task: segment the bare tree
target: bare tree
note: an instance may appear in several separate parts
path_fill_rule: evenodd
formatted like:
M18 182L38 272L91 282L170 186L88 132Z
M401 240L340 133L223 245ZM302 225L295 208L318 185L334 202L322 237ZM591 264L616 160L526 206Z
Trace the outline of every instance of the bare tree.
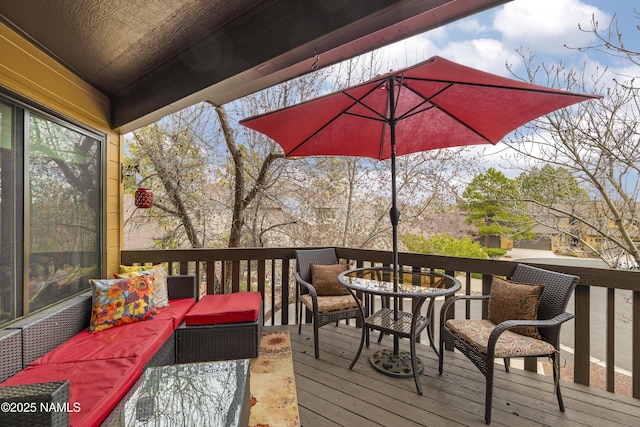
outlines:
M129 155L124 164L136 172L126 178L125 185L127 191L132 192L138 187L151 187L154 192L154 205L149 214L165 231L165 235L161 236L162 246L175 246L204 247L207 239L203 232L206 214L203 210L203 200L206 196L207 153L202 149L205 140L211 136L208 127L211 115L204 104L200 104L167 117L156 123L134 131L132 138L128 143Z
M615 266L620 254L627 254L640 263L640 256L636 243L640 233L639 226L640 214L638 203L640 188L638 177L640 170L640 138L639 129L640 110L638 89L634 87L633 79L626 81L607 81L607 70L597 70L592 76L586 76L584 69L580 70L566 68L563 63L535 65L533 55L520 51L527 73L526 80L578 92L602 94L603 98L556 111L534 122L522 130L509 142L518 154L517 159L529 169L545 164L566 168L591 197L587 203L545 203L540 199L526 199L538 207L536 219L540 222L552 226L559 215L572 221L572 229L564 224L561 231L569 233L610 265Z
M282 153L276 152L275 147L264 157L261 160L261 165L253 183L249 187L247 183L247 169L245 163L245 153L252 154L243 150L236 141L233 130L229 122L225 109L221 106L215 107L217 113L227 146L233 162L234 176L234 193L231 226L229 236L228 247L238 247L240 246L247 208L252 201L267 187L269 171L276 160L284 157Z
M582 51L593 50L609 55L629 60L633 64L640 66L640 52L633 48L629 48L625 42L625 38L623 33L619 26L617 15L613 15L606 28L602 28L599 22L593 14L590 24L590 28L585 28L581 25L579 25L580 30L591 33L595 36L597 41L590 45L577 48ZM640 12L634 8L633 13L636 20L640 21ZM640 30L637 25L636 29Z
M327 76L326 71L318 71L246 97L227 106L232 113L228 116L226 107L215 106L230 159L222 171L224 176L233 176L232 218L228 246L233 247L264 244L266 234L294 224L296 220L283 213L292 166L289 162L280 161L285 156L277 144L265 136L249 129L239 127L229 117L239 119L294 104L318 95Z

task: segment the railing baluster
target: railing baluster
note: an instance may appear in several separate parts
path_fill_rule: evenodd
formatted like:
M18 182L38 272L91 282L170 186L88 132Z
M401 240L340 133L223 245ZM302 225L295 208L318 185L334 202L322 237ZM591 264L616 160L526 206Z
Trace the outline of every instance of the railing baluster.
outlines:
M221 294L225 294L227 292L226 288L227 284L227 272L229 261L224 260L223 259L221 263L220 276L221 287L220 292Z
M247 265L246 277L247 287L246 291L248 292L252 291L252 279L251 281L252 275L252 261L253 260L249 259L246 261Z
M465 277L465 295L471 295L472 293L472 289L471 272L466 272ZM471 301L466 299L465 304L465 319L470 319L471 317Z
M270 291L271 297L271 301L272 325L275 325L276 300L275 295L276 297L276 260L272 258L271 263L271 287Z
M615 388L615 313L615 289L607 289L606 327L606 385L607 391L614 392Z
M215 261L211 260L206 262L206 293L212 295L216 293L215 285L216 279L215 265Z
M577 285L575 292L575 334L574 338L575 342L574 347L575 351L574 358L574 382L585 385L589 385L590 377L590 288L587 286Z
M289 259L282 259L282 264L281 275L282 279L281 286L281 324L285 325L289 325L289 318L288 313L290 282L291 276Z
M266 278L265 259L259 259L257 265L257 290L264 296L266 291L265 286ZM264 313L266 308L264 298L262 300L262 308ZM273 317L273 312L271 312L271 316Z
M240 261L238 260L234 260L232 264L232 288L231 293L239 292L240 284Z
M632 394L634 398L640 399L640 291L634 291L632 298L632 375Z
M487 274L483 274L482 279L482 295L489 295L490 293L492 278L492 276ZM483 301L482 304L482 318L485 319L488 317L488 301Z

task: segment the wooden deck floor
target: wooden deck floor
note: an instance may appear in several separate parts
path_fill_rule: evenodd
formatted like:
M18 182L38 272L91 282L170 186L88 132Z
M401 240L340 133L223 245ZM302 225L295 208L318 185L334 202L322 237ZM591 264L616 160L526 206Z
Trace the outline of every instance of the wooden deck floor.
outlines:
M391 346L391 339L386 337L380 346L373 338L370 349L365 349L353 370L347 369L360 340L360 330L346 324L336 327L329 325L320 328L320 360L313 357L313 333L311 325L303 325L301 336L297 332L297 327L269 326L264 329L286 329L290 331L301 422L303 427L320 427L343 426L351 427L378 426L402 427L407 426L484 426L484 378L466 358L452 352L446 353L444 373L441 377L437 369L437 358L429 346L419 344L418 353L426 367L421 378L424 396L417 395L413 378L393 378L377 372L369 365L368 356L383 346ZM567 412L559 412L551 378L515 369L508 374L498 368L495 382L492 426L518 427L523 426L640 426L640 400L626 397L567 382L561 382Z

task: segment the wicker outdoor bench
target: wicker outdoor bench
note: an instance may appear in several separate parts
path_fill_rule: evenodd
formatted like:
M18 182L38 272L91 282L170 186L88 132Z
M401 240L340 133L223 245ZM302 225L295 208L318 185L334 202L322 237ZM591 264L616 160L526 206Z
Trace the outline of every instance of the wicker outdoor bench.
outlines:
M176 331L176 363L183 363L250 358L258 357L261 334L263 323L263 311L261 294L257 292L244 292L220 295L208 295L202 298L189 312L180 326Z
M90 340L95 336L98 341L103 337L116 336L102 333L88 334L86 330L89 325L91 309L91 293L85 293L15 323L0 331L0 352L3 356L3 362L0 366L0 402L4 405L0 415L0 426L36 425L40 426L77 424L82 425L98 425L116 405L128 387L136 381L146 367L168 365L176 363L176 350L175 331L188 311L195 304L196 282L194 275L168 276L168 289L172 312L163 310L156 316L169 333L165 340L155 343L150 339L149 349L140 339L139 349L125 350L139 352L144 358L120 357L116 353L124 351L114 341L112 349L116 355L96 356L96 366L107 363L108 369L95 369L89 372L87 382L96 381L96 387L115 388L107 382L115 379L124 390L104 398L109 403L100 402L104 407L98 410L81 406L76 402L70 402L73 383L60 377L59 368L67 369L72 372L78 366L92 367L93 360L77 362L47 364L47 358L57 356L71 358L74 353L73 343L79 338ZM127 332L137 327L151 327L154 319L116 328ZM27 372L35 372L40 380L33 383L20 383L19 378ZM105 384L100 384L99 375L105 375ZM80 411L89 413L77 416ZM49 381L48 374L54 377ZM107 374L102 371L114 371Z

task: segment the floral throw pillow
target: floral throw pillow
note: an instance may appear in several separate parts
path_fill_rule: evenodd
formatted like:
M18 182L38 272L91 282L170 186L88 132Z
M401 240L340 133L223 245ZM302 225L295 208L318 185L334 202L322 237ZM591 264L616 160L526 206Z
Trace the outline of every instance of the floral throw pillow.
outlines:
M314 264L310 264L311 272L311 281L313 286L316 290L318 296L331 296L348 295L349 291L338 280L338 275L342 272L347 270L348 266L347 264L334 264L330 265Z
M89 330L91 332L97 332L124 324L150 319L155 311L152 290L153 277L145 275L135 277L119 279L103 280L90 280L93 295L91 320Z
M544 289L544 285L521 284L502 279L494 276L492 280L490 295L488 306L488 320L492 321L496 325L507 320L537 320L537 313L540 297ZM531 326L510 329L511 331L534 338L540 339L541 337L536 327Z
M156 308L169 307L167 280L167 271L162 265L148 266L124 266L120 265L120 273L115 274L115 278L128 278L138 276L143 274L154 276L153 287L153 294Z

